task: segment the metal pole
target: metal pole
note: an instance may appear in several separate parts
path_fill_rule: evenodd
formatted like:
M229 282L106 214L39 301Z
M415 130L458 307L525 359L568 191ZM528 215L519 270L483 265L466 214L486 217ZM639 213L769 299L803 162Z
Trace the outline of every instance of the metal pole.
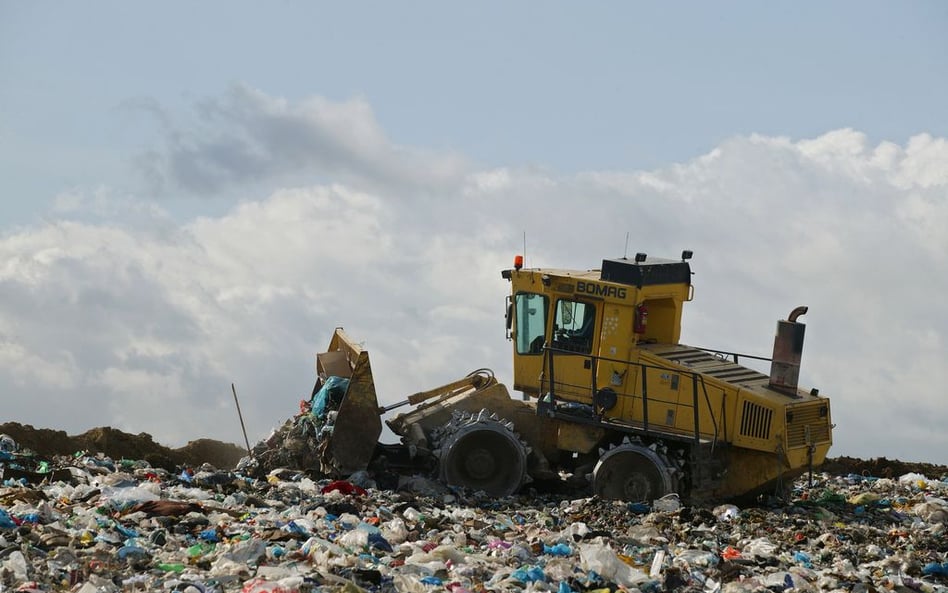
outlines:
M642 391L642 397L644 429L646 436L648 436L649 430L648 400L647 375L647 367L643 362L640 364Z
M232 390L234 397L236 406L238 413L243 434L245 440L245 444L248 452L248 456L252 456L252 452L250 446L241 412L237 395L234 383L232 383Z
M813 485L813 455L815 446L810 437L810 425L805 425L805 437L807 442L808 462L808 488L812 489Z
M700 445L699 411L698 406L698 373L692 373L693 393L693 418L695 435L694 436L694 442L696 447Z
M549 375L549 391L551 408L555 409L556 402L555 387L555 376L554 372L555 366L554 357L554 353L552 349L547 350L548 355Z

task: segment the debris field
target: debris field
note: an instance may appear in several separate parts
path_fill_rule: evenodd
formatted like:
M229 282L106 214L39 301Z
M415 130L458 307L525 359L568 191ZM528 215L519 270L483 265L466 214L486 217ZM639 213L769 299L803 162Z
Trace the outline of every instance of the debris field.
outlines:
M69 455L41 456L4 434L0 462L4 473L0 496L0 591L131 592L135 591L280 593L325 591L418 592L549 591L559 593L594 591L723 591L948 591L948 475L935 466L894 475L884 467L906 467L876 463L876 476L860 460L831 460L823 471L796 481L790 499L699 507L684 505L673 494L649 504L570 497L529 489L517 496L499 498L445 487L418 474L381 488L372 473L360 472L338 481L293 468L275 468L253 474L206 464L162 467L148 461L81 449Z

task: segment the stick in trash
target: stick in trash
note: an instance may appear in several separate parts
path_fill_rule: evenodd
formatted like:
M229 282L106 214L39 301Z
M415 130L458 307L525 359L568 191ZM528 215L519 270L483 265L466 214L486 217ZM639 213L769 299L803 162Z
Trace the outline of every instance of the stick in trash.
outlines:
M241 412L237 395L234 383L232 383L232 389L236 405L245 442L248 453L248 456L252 457L252 453L245 427Z

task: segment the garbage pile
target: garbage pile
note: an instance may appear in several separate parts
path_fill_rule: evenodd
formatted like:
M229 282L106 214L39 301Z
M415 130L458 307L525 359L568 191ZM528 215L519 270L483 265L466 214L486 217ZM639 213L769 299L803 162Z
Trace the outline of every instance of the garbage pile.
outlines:
M4 478L0 490L0 590L95 592L161 591L185 593L438 592L460 593L494 591L552 592L659 591L693 592L794 591L948 591L948 477L911 473L891 478L821 473L797 483L789 502L742 508L732 504L704 507L683 506L673 494L648 505L588 498L572 499L532 493L498 499L470 491L380 490L365 472L345 480L315 479L297 470L275 469L260 478L207 465L171 471L144 462L81 452L48 460L44 472ZM0 436L3 470L18 464L26 454Z
M284 468L308 470L329 477L333 472L328 447L340 405L348 387L349 379L331 375L325 381L319 379L309 400L301 400L299 413L254 446L250 455L241 459L237 467L244 473L260 478L273 469Z

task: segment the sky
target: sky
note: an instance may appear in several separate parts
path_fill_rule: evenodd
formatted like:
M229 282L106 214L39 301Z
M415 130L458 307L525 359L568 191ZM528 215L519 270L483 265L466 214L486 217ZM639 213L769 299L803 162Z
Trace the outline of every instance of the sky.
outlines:
M3 419L77 434L101 425L149 435L172 447L203 437L244 442L231 388L235 385L250 442L261 440L295 413L314 385L314 360L340 325L370 352L381 404L389 404L487 366L510 385L512 348L503 331L507 283L500 274L525 247L527 267L598 268L602 260L637 252L670 257L692 249L695 295L684 311L682 343L769 357L776 323L798 305L809 305L800 383L830 398L835 426L831 454L948 463L948 108L948 5L939 2L729 3L343 3L302 2L24 3L0 0L0 385Z

